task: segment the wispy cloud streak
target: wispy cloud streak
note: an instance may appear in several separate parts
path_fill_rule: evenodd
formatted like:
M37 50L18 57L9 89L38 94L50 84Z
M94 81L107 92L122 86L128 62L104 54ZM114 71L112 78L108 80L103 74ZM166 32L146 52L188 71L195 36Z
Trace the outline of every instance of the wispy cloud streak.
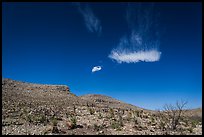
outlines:
M112 59L112 60L116 60L119 63L136 63L141 61L148 62L152 62L159 61L161 54L162 53L158 50L159 48L160 41L159 40L159 32L157 26L158 26L157 19L157 15L159 14L155 14L153 9L154 5L153 4L149 4L143 5L142 4L132 5L128 4L128 6L126 14L126 18L128 26L130 30L130 34L127 36L122 37L119 43L116 48L112 49L112 50L108 57Z
M101 23L99 19L95 16L92 10L89 5L85 5L83 6L79 3L77 3L78 9L82 16L83 16L85 23L85 24L87 28L90 32L95 32L99 34L101 33L102 29Z

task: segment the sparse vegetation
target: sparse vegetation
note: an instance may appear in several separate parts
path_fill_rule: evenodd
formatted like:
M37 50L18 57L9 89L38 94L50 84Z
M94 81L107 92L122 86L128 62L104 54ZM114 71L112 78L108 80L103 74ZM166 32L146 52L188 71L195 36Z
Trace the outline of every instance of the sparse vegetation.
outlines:
M53 128L52 129L52 133L59 133L58 127L57 126L58 122L56 118L53 118L52 121Z
M99 131L103 129L103 126L101 125L94 124L94 129L95 131Z
M38 119L41 124L42 122L45 126L47 124L47 120L45 115L39 115L39 119Z
M194 129L196 126L196 124L197 126L199 122L195 120L193 120L192 119L191 124Z
M118 130L119 131L122 129L120 128L124 126L122 117L120 114L117 121L117 119L113 119L111 123L111 127L114 129Z
M33 118L31 114L28 114L26 118L28 122L32 123L33 122Z
M182 111L184 107L181 107L184 105L176 105L172 112L171 106L166 107L163 111L155 112L137 108L110 98L106 98L101 95L88 96L87 100L82 97L77 97L60 91L56 90L55 86L44 86L36 89L32 86L32 92L24 92L23 88L24 82L21 86L15 85L20 90L9 88L12 86L4 87L2 86L4 92L2 92L3 97L2 118L2 131L4 135L7 134L55 134L59 135L64 134L68 135L75 134L77 135L82 134L96 134L98 135L103 134L107 135L112 134L160 134L158 135L167 134L181 134L185 135L194 134L202 134L202 117L200 117L200 113L194 115L195 109L186 116L186 111ZM95 103L91 100L97 100L103 100L99 103ZM37 90L43 90L48 92L40 92ZM173 126L175 126L176 130L173 130ZM14 93L19 91L19 94ZM180 112L178 108L181 108Z
M138 117L135 117L134 115L133 120L135 126L136 126L140 124L138 120Z
M188 130L190 133L193 133L193 128L191 127L189 127Z
M113 121L111 122L111 126L114 130L115 129L119 131L121 130L121 126L119 122L117 121Z
M127 119L129 122L132 118L132 112L130 111L128 111Z
M52 120L52 124L53 126L57 126L58 121L56 120L58 119L54 118Z
M72 128L73 129L77 127L77 121L76 116L72 116L70 119Z
M123 123L123 119L121 115L119 115L119 125L121 126L125 125Z
M102 117L101 112L99 112L99 114L98 118L101 119Z
M114 118L115 114L114 116L114 112L113 108L110 108L109 110L110 114L110 118Z
M151 117L151 123L155 123L155 118L153 117Z
M95 112L94 108L89 108L89 111L92 116Z
M137 110L134 111L136 112L134 112L137 117L139 117L139 113L141 113Z

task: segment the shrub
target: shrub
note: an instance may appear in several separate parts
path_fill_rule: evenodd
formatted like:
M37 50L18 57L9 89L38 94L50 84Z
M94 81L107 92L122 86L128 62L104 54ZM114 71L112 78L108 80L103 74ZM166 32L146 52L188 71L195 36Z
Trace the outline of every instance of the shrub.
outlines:
M96 111L92 108L89 108L89 111L92 116L95 112Z
M191 124L194 129L198 123L198 121L194 120L192 120Z
M71 122L72 129L75 128L76 128L77 124L76 116L71 116L70 120Z
M124 126L122 117L123 116L119 115L119 119L117 121L113 120L112 119L111 126L112 128L117 130L121 130L121 126L122 128Z
M102 117L101 113L99 111L99 115L98 118L101 119Z
M46 124L47 123L47 119L46 119L45 115L40 115L38 119L39 123L43 123Z
M103 129L103 126L102 126L95 124L94 125L94 129L95 131L99 131Z
M57 120L56 118L53 118L52 121L53 126L57 126L58 121Z
M160 122L160 128L163 132L165 129L165 124L162 120L162 122Z
M128 113L127 119L129 122L132 118L132 112L130 110Z
M116 121L112 121L111 126L112 128L117 130L121 130L121 127L120 123Z
M188 131L191 133L193 133L193 128L191 127L187 129L189 130Z
M114 116L114 111L111 107L109 111L110 113L110 118L113 118Z
M124 125L123 122L122 116L120 114L119 117L119 125L122 126Z
M135 125L138 125L139 123L137 119L138 118L134 116L133 120Z
M53 126L52 133L59 133L59 131L57 127L58 122L56 118L52 118L52 124Z
M140 112L137 110L135 110L135 114L138 118L140 116Z
M153 117L151 117L151 123L155 123L155 118Z
M33 118L32 115L28 114L26 118L27 121L31 123L33 122Z

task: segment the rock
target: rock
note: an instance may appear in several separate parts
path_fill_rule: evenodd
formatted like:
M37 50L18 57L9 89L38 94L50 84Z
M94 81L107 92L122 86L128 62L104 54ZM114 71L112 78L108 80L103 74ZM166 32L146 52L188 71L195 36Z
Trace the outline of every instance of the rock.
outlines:
M66 125L68 129L73 129L73 126L71 122L67 121L66 120Z
M97 132L98 135L100 135L104 134L104 131L101 131Z
M155 132L155 130L154 129L150 129L150 132Z
M60 131L62 134L66 134L67 132L68 131L64 128L60 129Z
M58 126L53 126L52 133L59 133L59 131L57 127Z

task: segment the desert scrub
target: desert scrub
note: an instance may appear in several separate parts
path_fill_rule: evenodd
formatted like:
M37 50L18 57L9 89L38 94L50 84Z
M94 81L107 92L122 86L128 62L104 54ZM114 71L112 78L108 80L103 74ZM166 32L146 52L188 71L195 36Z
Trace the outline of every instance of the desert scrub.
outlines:
M71 116L70 119L72 129L76 128L77 126L77 121L76 116Z
M99 119L103 118L102 117L101 113L99 112L98 120Z
M127 121L130 121L132 117L132 112L130 110L127 115Z
M26 109L23 109L23 113L22 111L23 114L21 116L22 118L29 122L30 122L30 116L28 115L30 115Z
M140 118L143 118L143 110L140 110L139 115Z
M28 122L32 123L37 125L38 123L46 125L48 121L45 116L46 115L37 114L39 115L34 115L28 114L27 119Z
M103 126L101 125L94 124L94 129L95 131L99 131L103 129Z
M162 120L159 125L160 128L163 132L165 129L165 124Z
M52 133L59 133L59 131L57 127L58 122L56 118L53 118L52 120L53 130L52 128Z
M28 121L30 123L34 122L33 121L33 116L31 114L27 114L26 117L26 121Z
M135 125L138 125L139 123L136 116L134 116L133 121Z
M112 128L118 130L116 131L121 131L121 126L119 122L117 121L113 121L112 120L111 125Z
M56 118L54 116L51 121L52 121L53 128L52 129L52 133L59 133L58 127L57 126L58 122Z
M193 128L191 127L187 129L190 133L193 133Z
M139 118L140 114L139 110L135 110L134 113L137 118L138 116Z
M124 126L123 121L123 119L121 115L119 115L119 124L120 126Z
M53 126L57 126L58 122L56 118L52 118L52 124Z
M196 124L197 126L199 122L195 120L193 120L191 121L191 125L194 129L196 126Z
M118 130L116 131L121 131L121 127L123 127L124 126L122 117L120 114L118 120L115 119L111 121L111 126L112 128Z
M36 120L38 123L42 123L46 124L47 122L46 116L44 114L40 114L36 116Z
M110 118L114 118L114 111L111 107L109 111L110 115Z
M155 123L155 119L152 115L151 118L151 123Z
M95 112L96 111L92 108L89 108L89 111L92 116Z

